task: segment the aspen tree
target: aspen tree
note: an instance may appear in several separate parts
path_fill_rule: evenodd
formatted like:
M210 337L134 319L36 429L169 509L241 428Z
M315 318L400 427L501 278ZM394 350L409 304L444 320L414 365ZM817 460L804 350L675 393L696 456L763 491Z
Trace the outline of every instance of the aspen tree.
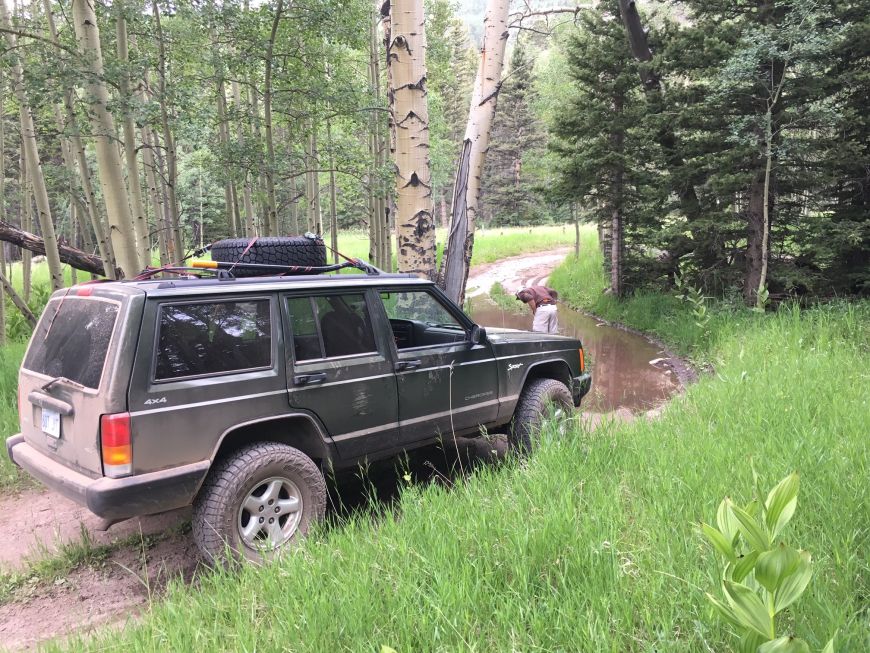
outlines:
M0 23L5 30L5 39L12 56L12 83L19 105L22 147L27 164L31 186L37 209L37 215L45 245L51 288L55 290L63 287L63 278L55 231L38 149L33 115L25 85L22 66L18 53L17 39L13 33L10 17L4 1L0 3Z
M138 172L137 152L133 114L129 103L134 99L130 91L129 54L126 20L123 3L117 2L116 33L118 58L121 65L121 73L119 81L119 91L125 106L123 118L123 146L127 170L127 180L129 188L129 197L132 214L134 234L141 269L151 264L149 231L146 219L141 185Z
M87 63L90 74L86 85L90 98L90 117L96 143L96 152L101 186L107 210L112 246L117 263L125 276L130 277L140 269L132 216L119 153L114 143L117 133L114 118L108 109L109 95L104 79L103 63L99 31L92 0L73 0L73 21L80 52Z
M393 141L392 148L396 172L396 232L398 255L398 270L431 279L435 277L435 230L431 189L431 171L429 155L429 118L427 106L424 17L422 0L395 0L389 3L389 26L385 38L387 45L387 63L389 70L389 101L392 118Z
M55 119L61 132L67 134L70 161L68 167L71 178L77 173L81 186L83 198L76 195L76 200L79 205L78 218L83 221L83 215L87 215L90 226L96 240L97 248L108 278L115 279L115 265L110 242L103 224L93 187L92 179L73 106L73 89L67 85L63 93L62 107L56 107ZM44 0L44 9L52 43L57 47L61 47L50 0ZM86 245L90 247L87 231L82 225L82 234Z
M462 304L472 254L477 215L479 209L481 177L496 108L496 101L501 84L508 30L509 0L488 0L484 21L484 35L465 134L459 156L459 163L454 186L451 224L440 271L440 284L450 298Z

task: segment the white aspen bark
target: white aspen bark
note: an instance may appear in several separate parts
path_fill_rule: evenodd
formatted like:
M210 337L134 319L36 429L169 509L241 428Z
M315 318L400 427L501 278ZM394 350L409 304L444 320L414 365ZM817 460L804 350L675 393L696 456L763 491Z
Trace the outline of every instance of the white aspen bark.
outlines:
M329 183L330 205L330 244L333 251L333 263L338 263L338 236L336 183L335 170L334 145L332 137L331 124L328 119L326 125L329 156Z
M323 232L321 203L320 202L319 165L319 155L317 147L317 125L311 120L307 140L307 151L306 174L308 178L308 190L307 201L309 230L319 235Z
M390 70L389 96L394 137L393 158L396 168L396 232L398 252L398 270L430 279L435 278L435 238L429 145L429 121L426 84L426 42L422 0L393 0L390 4L390 23L387 38L387 64Z
M99 32L92 0L73 0L73 21L80 52L87 63L90 73L86 86L90 96L90 116L96 143L96 154L100 176L100 182L106 204L112 247L118 265L126 277L134 275L140 268L131 212L120 156L115 144L117 134L113 116L108 110L109 95L104 79L103 64Z
M114 279L116 267L110 241L105 230L97 203L90 171L80 135L73 105L73 89L68 86L63 92L63 114L56 117L60 131L68 133L70 153L81 184L81 189L84 196L82 213L87 215L92 230L97 243L98 251L108 278ZM44 9L51 39L56 46L60 47L60 42L54 19L50 0L44 0ZM85 234L87 230L83 228L81 233ZM86 243L90 240L85 238Z
M266 217L265 229L268 236L277 236L277 205L274 180L275 170L275 156L272 123L272 109L271 105L272 93L273 53L277 31L283 8L283 0L278 0L274 15L269 39L267 43L265 66L264 95L264 121L267 155L267 163L265 172L268 207L268 213Z
M21 125L21 138L38 213L38 218L46 248L46 257L49 269L51 288L55 290L63 287L63 279L54 226L37 144L33 117L24 83L23 71L17 48L17 38L11 33L12 29L11 21L5 3L0 2L0 22L6 31L5 38L12 60L12 84L18 101Z
M484 34L479 65L475 80L470 109L455 181L452 208L451 224L442 262L440 277L441 286L449 297L458 303L462 304L473 248L473 244L480 197L481 178L496 108L496 101L501 84L508 30L509 0L488 0L484 21Z
M162 195L155 172L156 163L152 148L152 141L150 137L150 130L144 126L141 131L143 144L143 165L156 228L161 265L168 265L172 260L169 250L169 236L165 221Z
M254 215L251 188L250 173L246 167L244 171L243 194L243 202L245 214L244 228L245 236L249 238L255 236L254 221ZM231 83L231 87L235 109L240 117L242 114L242 105L241 92L239 84L235 79ZM237 140L243 148L245 141L245 131L242 120L238 119L236 124L237 128Z
M367 141L371 165L366 175L367 189L367 198L369 221L369 261L377 267L381 267L382 240L383 232L381 224L382 219L377 200L379 181L377 128L379 123L377 113L374 111L369 114ZM369 64L367 68L370 91L375 99L374 106L379 106L377 91L378 80L376 76L376 68L379 57L377 43L377 10L371 12L369 24Z
M164 206L168 211L169 232L168 237L171 242L170 251L174 250L176 258L171 261L178 264L183 256L183 240L181 234L179 208L176 191L178 174L175 141L170 126L169 115L166 99L166 57L165 44L160 17L160 12L157 0L152 0L152 12L154 16L158 46L158 70L160 98L159 102L164 146L166 154L165 158L166 166L163 186L165 194ZM155 150L160 169L164 170L162 154Z
M19 151L19 223L24 231L32 232L32 203L27 162L24 150L24 144L22 139ZM22 274L22 291L25 301L29 301L31 292L31 269L32 253L28 250L23 248L21 252Z
M136 147L135 128L132 111L129 103L134 97L130 91L129 62L129 53L126 20L123 14L124 6L119 4L116 20L117 55L121 65L121 73L119 81L119 90L122 100L126 103L123 120L123 143L127 173L130 205L132 214L134 234L140 269L150 265L151 261L149 231L145 213L141 184L139 177Z
M6 222L5 172L6 168L5 145L5 77L0 71L0 221ZM0 347L6 344L6 320L4 288L0 285ZM5 242L0 241L0 273L6 272Z

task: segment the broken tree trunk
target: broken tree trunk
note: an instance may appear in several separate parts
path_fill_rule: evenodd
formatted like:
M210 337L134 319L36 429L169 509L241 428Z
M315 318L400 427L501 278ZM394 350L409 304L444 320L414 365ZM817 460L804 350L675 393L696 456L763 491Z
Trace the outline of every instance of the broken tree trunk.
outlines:
M398 253L398 271L413 274L430 279L435 278L435 230L431 189L431 173L429 147L429 121L426 84L427 73L425 60L426 42L422 0L393 0L389 5L390 26L386 35L387 51L387 64L390 70L389 103L392 115L393 141L393 157L396 168L396 233Z
M497 95L500 89L508 31L509 0L488 0L484 21L484 35L479 66L476 76L465 134L460 154L454 187L451 221L447 244L444 251L439 279L441 286L449 297L462 305L473 248L474 233L479 204L481 178L496 108Z
M35 254L44 255L46 247L43 238L3 221L0 221L0 241L8 242ZM58 250L60 261L83 271L99 275L106 276L102 260L99 257L67 245L59 245Z

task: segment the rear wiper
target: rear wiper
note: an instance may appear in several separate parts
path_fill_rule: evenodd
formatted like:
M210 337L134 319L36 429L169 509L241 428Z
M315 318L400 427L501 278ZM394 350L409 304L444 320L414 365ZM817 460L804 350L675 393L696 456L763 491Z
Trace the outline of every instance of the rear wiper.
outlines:
M81 389L85 389L84 385L68 378L64 376L58 376L53 378L46 383L42 387L41 385L41 390L46 392L55 384L60 382L71 385L77 388Z

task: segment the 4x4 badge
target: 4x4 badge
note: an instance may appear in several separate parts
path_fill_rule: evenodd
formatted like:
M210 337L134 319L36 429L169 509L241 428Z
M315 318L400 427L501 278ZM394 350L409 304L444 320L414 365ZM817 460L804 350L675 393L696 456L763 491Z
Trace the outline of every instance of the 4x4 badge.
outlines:
M166 403L167 399L165 396L164 397L156 398L152 398L145 401L144 400L144 405L152 405Z

